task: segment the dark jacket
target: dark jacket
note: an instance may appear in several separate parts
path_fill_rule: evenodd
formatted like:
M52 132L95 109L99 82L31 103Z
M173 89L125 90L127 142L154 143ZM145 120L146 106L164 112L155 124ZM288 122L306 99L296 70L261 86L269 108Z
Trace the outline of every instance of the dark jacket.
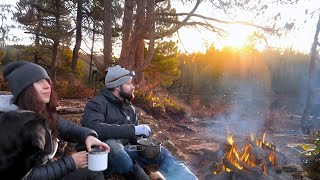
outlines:
M32 168L43 164L48 161L48 155L52 153L53 147L52 139L49 122L46 118L44 118L40 115L31 111L16 110L18 111L11 111L0 113L0 175L1 179L23 179L32 169Z
M128 139L130 140L135 138L135 128L134 126L138 124L137 120L137 116L134 108L130 102L126 100L122 101L115 96L105 87L100 91L100 94L96 96L91 100L89 101L84 110L82 121L82 125L91 129L95 130L99 136L99 139L103 141L107 139Z
M54 179L60 179L64 176L76 170L75 163L73 159L70 155L59 159L55 161L46 163L46 164L35 167L30 172L25 179L32 179L36 180L49 179L49 180ZM67 142L76 143L84 143L87 136L92 135L97 137L97 133L94 131L85 127L80 126L70 121L66 120L59 116L57 120L57 124L56 124L58 132L58 138ZM5 112L13 110L17 110L18 107L11 103L11 97L7 96L0 96L0 112Z
M30 179L35 180L50 179L59 179L68 174L76 170L75 162L71 156L72 155L68 155L68 156L63 157L55 161L47 163L43 165L36 167L34 167L30 173L26 178L28 180ZM98 137L97 136L96 132L90 129L83 127L82 127L62 118L63 117L59 117L57 121L57 127L59 138L67 142L76 143L84 143L87 136L92 135L96 137Z

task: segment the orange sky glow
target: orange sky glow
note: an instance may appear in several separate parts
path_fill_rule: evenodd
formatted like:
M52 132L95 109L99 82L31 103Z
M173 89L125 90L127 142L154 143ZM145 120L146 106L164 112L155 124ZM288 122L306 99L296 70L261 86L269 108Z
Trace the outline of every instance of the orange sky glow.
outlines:
M316 0L304 0L306 1L301 1L296 5L289 5L277 6L271 9L275 12L280 12L282 16L282 23L289 22L294 22L296 27L280 37L278 36L273 36L272 38L268 38L268 45L272 47L283 48L291 48L303 52L309 53L315 31L319 11L312 16L304 14L306 9L312 12L320 8L320 3ZM205 52L206 48L212 44L217 48L221 49L226 46L232 46L230 47L240 48L248 44L249 36L253 34L256 28L237 24L231 25L222 24L220 27L224 27L226 34L224 37L220 37L216 34L203 28L181 28L178 33L180 38L176 37L179 42L179 49L183 52L191 53L192 52ZM208 9L209 5L205 5L201 4L196 13L217 18L220 18L214 15L211 15L210 9ZM190 5L181 7L177 5L177 12L188 12L194 3ZM255 48L262 51L267 45L262 39L260 42L255 43ZM238 14L236 21L248 21L248 14ZM261 25L262 20L257 19L257 25ZM228 21L227 17L220 16L222 17L220 19ZM272 27L272 24L265 23L266 26Z

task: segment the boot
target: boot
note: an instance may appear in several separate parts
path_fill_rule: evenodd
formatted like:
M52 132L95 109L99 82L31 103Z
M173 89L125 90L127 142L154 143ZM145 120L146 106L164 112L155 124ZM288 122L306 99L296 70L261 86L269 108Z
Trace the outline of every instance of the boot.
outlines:
M122 174L123 177L127 180L150 180L149 176L146 173L135 160L134 162L134 166L130 171L130 172Z
M135 164L131 171L132 171L133 175L133 179L136 180L150 180L149 176L145 173L145 172L136 161Z

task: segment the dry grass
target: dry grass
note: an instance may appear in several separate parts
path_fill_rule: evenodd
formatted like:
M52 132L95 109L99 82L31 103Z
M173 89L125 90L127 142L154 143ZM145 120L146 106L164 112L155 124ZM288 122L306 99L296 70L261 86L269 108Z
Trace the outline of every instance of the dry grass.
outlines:
M284 108L279 108L281 109L276 109L270 110L267 114L264 125L266 129L273 130L278 130L279 128L286 127L290 126L291 125L287 122L290 122L290 118L286 109Z
M78 80L69 81L67 80L56 81L56 86L57 94L58 94L60 98L87 98L92 97L94 93L92 89L89 87L85 85Z
M5 83L5 81L3 77L4 76L0 76L0 91L8 91L7 83Z
M227 104L222 101L222 97L217 97L219 98L215 98L212 102L205 106L201 104L200 100L198 99L193 100L190 105L192 110L191 115L199 118L205 118L214 117L215 115L223 113L227 111L231 108L231 104Z

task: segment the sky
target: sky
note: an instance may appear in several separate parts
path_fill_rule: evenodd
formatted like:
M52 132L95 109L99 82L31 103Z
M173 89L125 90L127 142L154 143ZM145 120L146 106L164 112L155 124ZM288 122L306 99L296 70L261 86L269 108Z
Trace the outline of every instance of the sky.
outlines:
M299 4L292 6L276 6L272 9L277 12L281 12L283 18L283 22L290 22L294 21L297 29L295 29L280 38L278 37L268 38L268 44L275 47L286 47L296 49L308 53L312 44L318 15L316 15L312 18L304 13L306 8L312 11L316 8L320 7L320 2L317 0L300 0ZM206 48L213 43L216 48L220 49L226 46L240 47L246 43L248 36L254 32L256 28L239 25L222 25L218 27L223 27L227 32L226 37L219 37L217 34L200 27L198 28L192 28L182 27L172 38L174 41L179 42L178 46L180 51L188 53L195 52L204 52ZM228 16L226 16L221 13L217 16L217 12L214 12L210 5L205 3L201 3L196 12L196 14L200 14L217 18L224 20L230 20ZM176 8L178 12L190 12L194 5L194 2L184 5L172 3L172 6ZM30 44L30 40L26 34L21 30L15 30L10 32L13 35L23 37L20 42L22 44ZM240 14L242 15L237 15L236 20L240 20L243 21L248 19L248 14ZM15 4L16 0L1 0L0 4ZM267 45L264 42L256 44L257 49L261 50ZM97 44L98 48L102 49L102 44Z
M276 12L280 12L282 16L282 23L289 22L295 22L295 28L279 37L268 38L268 44L275 47L290 48L309 53L313 41L319 14L315 13L313 17L304 13L307 8L310 12L320 8L320 2L317 0L301 0L295 5L274 5L272 8L270 3L269 6ZM214 33L203 28L199 29L191 28L182 28L179 32L180 40L180 49L186 49L187 52L205 51L205 44L209 44L214 43L214 46L220 49L226 46L230 46L239 47L245 43L247 36L254 32L256 28L240 25L222 25L229 33L226 38L220 37L220 38ZM217 16L213 11L210 5L204 3L199 6L195 14L202 14L228 21L228 17L223 15ZM194 4L177 8L177 12L190 12ZM237 15L236 20L245 21L249 18L248 14ZM264 43L256 44L256 48L261 50L267 45ZM267 26L272 27L272 23L269 24L264 24Z

